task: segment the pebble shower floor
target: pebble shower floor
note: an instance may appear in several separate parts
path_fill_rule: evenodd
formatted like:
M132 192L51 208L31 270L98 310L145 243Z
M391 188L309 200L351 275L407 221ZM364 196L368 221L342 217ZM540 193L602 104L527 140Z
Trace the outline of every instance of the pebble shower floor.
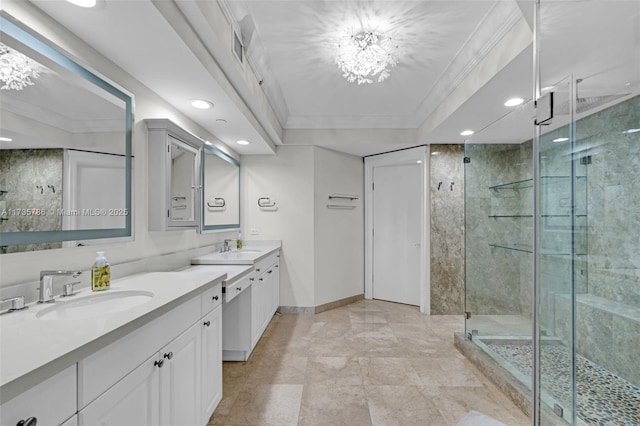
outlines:
M640 426L640 388L583 357L576 354L576 378L577 414L579 419L588 425L605 426ZM571 384L571 354L567 347L560 344L542 345L541 358L542 367L541 374L541 382L544 389L566 407L570 406ZM492 344L486 345L494 352L508 362L515 366L524 375L531 376L532 361L532 344Z

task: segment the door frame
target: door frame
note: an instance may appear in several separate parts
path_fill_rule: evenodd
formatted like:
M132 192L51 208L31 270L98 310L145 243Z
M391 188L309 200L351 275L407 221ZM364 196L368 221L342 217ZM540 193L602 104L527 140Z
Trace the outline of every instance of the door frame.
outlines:
M430 208L430 195L427 190L429 186L429 160L428 156L429 148L427 144L418 147L369 156L364 158L365 168L365 290L365 299L372 299L373 293L373 172L375 167L407 164L421 161L422 188L420 236L420 257L421 261L420 272L420 312L430 315Z

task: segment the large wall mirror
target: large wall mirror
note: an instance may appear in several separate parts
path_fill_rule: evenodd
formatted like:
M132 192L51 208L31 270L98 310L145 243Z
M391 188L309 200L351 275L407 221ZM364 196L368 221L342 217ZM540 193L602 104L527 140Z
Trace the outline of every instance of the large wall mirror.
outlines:
M114 238L132 237L132 97L75 61L71 57L3 11L0 13L0 253L9 253L90 244Z
M240 229L240 162L212 146L206 144L203 148L202 165L203 198L202 203L202 231L216 231Z

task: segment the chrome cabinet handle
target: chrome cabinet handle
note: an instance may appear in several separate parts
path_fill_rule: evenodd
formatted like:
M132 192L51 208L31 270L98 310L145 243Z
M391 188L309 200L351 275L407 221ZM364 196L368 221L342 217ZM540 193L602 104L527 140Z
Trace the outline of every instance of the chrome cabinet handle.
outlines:
M164 354L164 358L169 359L167 360L171 360L173 357L173 352L169 352Z
M207 327L209 327L211 325L210 321L205 321L203 324Z
M267 273L271 274L273 271L274 270L269 270Z
M238 292L242 291L242 288L241 287L237 287L236 290Z
M259 278L259 281L263 281L263 278Z
M216 295L212 297L212 299L217 301L217 300L220 298Z
M279 268L279 264L276 264L275 267L278 268Z
M250 278L250 281L255 281L255 278Z
M260 272L261 270L262 269L256 268L256 272Z
M36 426L37 424L37 418L35 417L30 417L25 420L21 420L15 425L18 426Z
M164 364L164 360L162 359L160 360L158 360L154 362L154 366L159 366L157 367L162 368L163 364Z

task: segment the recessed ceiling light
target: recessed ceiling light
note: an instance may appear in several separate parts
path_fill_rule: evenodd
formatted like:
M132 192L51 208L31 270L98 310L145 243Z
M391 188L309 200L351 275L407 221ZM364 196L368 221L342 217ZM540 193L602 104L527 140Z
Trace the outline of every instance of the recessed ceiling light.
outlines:
M209 102L205 100L195 99L196 100L192 100L191 105L196 108L201 109L210 109L212 106L213 105Z
M461 132L460 135L465 136L469 136L474 134L475 132L472 130L465 130Z
M213 145L210 141L206 140L203 142L207 145Z
M77 6L85 8L91 8L96 6L97 2L97 0L66 0L70 3Z
M416 163L420 164L423 162L421 160L417 160Z
M625 131L622 132L625 134L630 134L638 132L640 132L640 128L631 128L633 129L629 129Z
M569 138L565 137L561 137L559 138L554 139L551 141L557 143L564 142L565 142L569 140Z
M14 139L11 138L5 137L0 137L0 142L10 142Z
M239 140L238 139L237 144L242 145L249 145L250 143L249 141L245 140Z
M511 98L504 103L505 106L510 107L519 105L523 103L525 101L521 98Z

